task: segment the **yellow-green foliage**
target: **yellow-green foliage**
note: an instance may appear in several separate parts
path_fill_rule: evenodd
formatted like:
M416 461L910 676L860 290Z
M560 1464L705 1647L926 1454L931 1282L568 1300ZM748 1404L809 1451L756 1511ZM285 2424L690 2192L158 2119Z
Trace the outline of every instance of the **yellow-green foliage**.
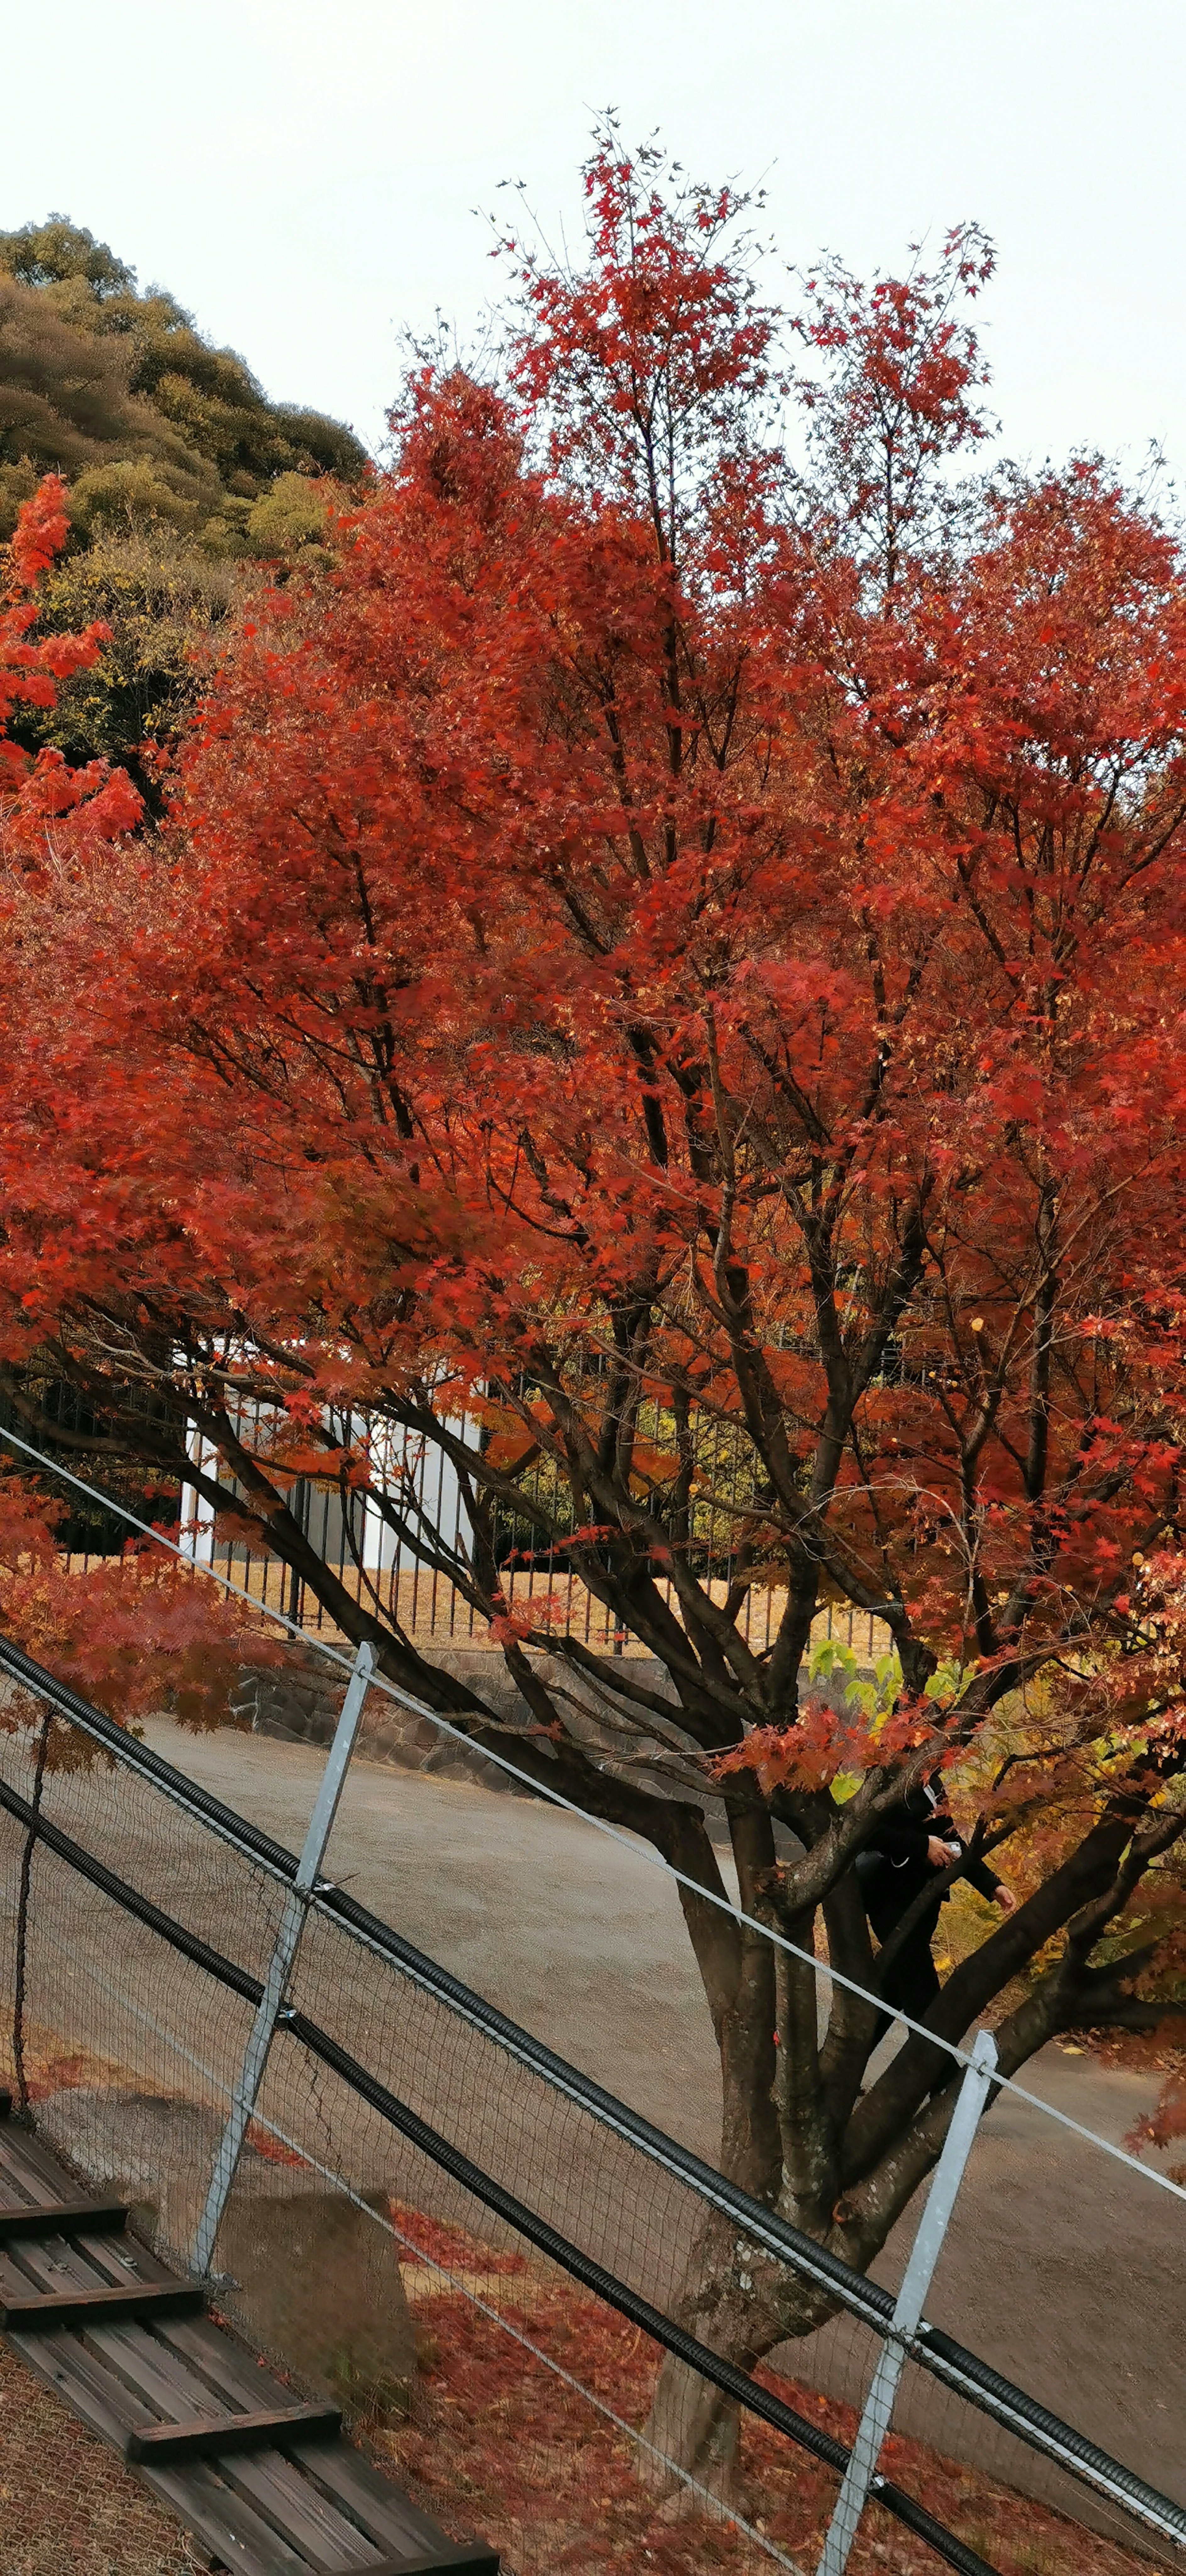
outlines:
M43 623L70 632L102 620L112 632L99 661L60 685L56 706L36 720L36 739L57 745L72 762L98 757L126 765L151 804L155 795L152 765L137 755L146 740L168 745L189 715L216 645L216 632L244 584L240 569L187 541L161 520L142 525L114 518L87 550L69 554L45 584Z
M148 457L114 461L84 469L70 488L70 516L72 527L90 540L143 527L158 521L167 527L191 531L197 517L196 503L174 490Z
M253 550L260 555L290 557L311 546L319 547L324 538L331 505L343 497L335 488L292 471L279 475L265 496L254 504L247 521L247 534Z

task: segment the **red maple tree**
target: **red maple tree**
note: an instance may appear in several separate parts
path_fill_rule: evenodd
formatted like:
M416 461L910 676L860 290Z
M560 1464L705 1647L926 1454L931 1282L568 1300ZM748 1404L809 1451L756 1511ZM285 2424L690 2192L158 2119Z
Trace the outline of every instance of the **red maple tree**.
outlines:
M228 649L181 776L171 828L76 881L11 880L40 1028L67 995L68 1044L7 1057L3 1104L10 1390L33 1354L81 1387L123 1453L190 1480L299 1574L349 1636L375 1638L389 1674L594 1812L647 1835L690 1879L682 1900L722 2053L725 2170L855 2264L867 2265L942 2146L955 2093L945 2058L913 2036L864 2093L875 2008L837 1988L821 2040L814 1975L698 1894L725 1895L704 1811L724 1809L743 1906L874 1987L901 1943L874 1952L854 1864L902 1793L941 1766L973 1853L996 1851L1024 1901L953 1970L927 2019L952 2040L995 2006L1005 2070L1067 2028L1152 2026L1171 2007L1183 1830L1182 851L1186 817L1186 587L1171 535L1098 464L961 486L983 367L960 305L989 260L974 230L953 234L936 269L865 289L833 269L808 301L810 464L787 461L777 315L755 299L744 199L697 189L607 136L588 167L589 257L574 275L514 252L523 300L507 383L427 368L408 387L396 458L316 588L259 602ZM321 1563L290 1504L297 1474L366 1484L360 1414L447 1462L463 1501L459 1536L377 1481L374 1506L492 1627L527 1713L520 1723L419 1652L397 1611ZM710 2231L683 2301L696 2329L748 2363L821 2320L823 2298ZM507 1595L506 1519L590 1592L636 1652L604 1658ZM805 1683L820 1608L839 1601L880 1621L892 1657L863 1706ZM715 2476L732 2438L710 2393L689 2413L676 2375L659 2398L658 2440ZM706 1561L706 1456L731 1462L710 1503L730 1524L727 1582ZM195 1424L221 1470L191 1465Z
M97 622L78 635L37 635L38 585L65 543L68 527L66 486L51 474L22 509L8 550L10 578L0 598L0 901L9 967L3 997L4 1045L10 1064L29 1049L35 1030L57 1080L72 1056L68 988L54 973L53 923L60 905L79 902L116 845L140 820L142 804L126 773L99 760L74 769L51 747L30 756L8 730L21 705L53 706L58 682L97 661L109 632ZM55 1542L66 1506L9 1466L0 1476L0 1623L36 1656L127 1724L167 1702L183 1722L209 1726L224 1719L228 1681L245 1655L273 1652L254 1621L207 1583L195 1581L149 1539L130 1544L125 1563L72 1572ZM54 1725L44 1748L51 1766L85 1759L79 1738ZM5 1728L44 1716L16 1695L0 1720ZM24 1310L40 1309L43 1295L26 1281L18 1292ZM40 1141L34 1129L23 1150L36 1156Z

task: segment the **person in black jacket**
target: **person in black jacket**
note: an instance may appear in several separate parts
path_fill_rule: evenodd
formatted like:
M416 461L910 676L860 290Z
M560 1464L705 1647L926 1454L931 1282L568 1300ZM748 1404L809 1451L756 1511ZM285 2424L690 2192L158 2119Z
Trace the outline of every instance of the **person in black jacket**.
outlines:
M962 1856L965 1847L942 1800L940 1783L936 1777L918 1784L878 1821L875 1846L858 1856L857 1871L871 1928L883 1947L907 1911L936 1875ZM896 2006L916 2021L922 2021L941 1990L930 1948L949 1889L941 1889L924 1906L887 1973L882 1991L888 2009L879 2018L877 2038L890 2026ZM967 1860L963 1874L980 1893L1007 1913L1014 1910L1017 1899L984 1862Z

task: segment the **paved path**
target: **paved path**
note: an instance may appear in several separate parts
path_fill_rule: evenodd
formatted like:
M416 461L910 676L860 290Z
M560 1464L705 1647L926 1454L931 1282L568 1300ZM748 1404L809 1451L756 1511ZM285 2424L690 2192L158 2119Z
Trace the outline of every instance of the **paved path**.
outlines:
M638 1847L541 1803L363 1761L353 1767L326 1864L329 1876L589 2074L699 2152L716 2155L720 2081L706 2008L672 1881ZM1186 2271L1186 2208L1169 2194L1015 2098L1002 2096L981 2131L927 2313L1137 2471L1186 2501L1186 2359L1181 2328ZM348 1993L335 1933L318 1965L324 2014L399 2090L411 2056L443 2115L519 2187L534 2178L561 2226L591 2190L614 2225L612 2142L586 2143L515 2094L500 2054L495 2078L480 2049L445 2050L436 2007L394 2018L389 1971L362 1976L352 1953ZM222 1847L175 1828L162 1801L135 1791L117 1806L96 1775L54 1783L52 1806L70 1828L241 1959L263 1962L270 1923ZM66 2030L80 1963L107 1996L108 2049L118 2061L131 2030L120 1994L151 2007L163 1974L176 1978L176 1994L161 2002L162 2024L176 2029L191 2010L192 1971L164 1971L155 1939L122 1919L120 1975L105 1977L102 1952L112 1935L108 1900L52 1874L53 1941L38 1944L48 1984L39 2011L48 2026ZM324 1758L315 1748L234 1735L197 1737L158 1721L149 1738L169 1759L294 1850L299 1847ZM1153 2084L1053 2048L1028 2071L1033 2091L1116 2142L1151 2098ZM1029 2453L984 2428L925 2378L908 2397L904 2427L1025 2487L1035 2470ZM870 2359L864 2333L842 2318L785 2361L824 2390L860 2399ZM622 2177L624 2224L649 2232L646 2261L686 2231L656 2176L639 2196L637 2165ZM239 2007L213 2025L194 2021L194 2046L234 2056ZM875 2269L892 2285L913 2229L910 2215ZM375 2123L368 2188L395 2142ZM169 2093L178 2070L162 2056L159 2082Z
M616 1843L587 1823L545 1804L371 1762L353 1764L325 1864L325 1874L586 2072L700 2151L714 2156L719 2140L719 2078L703 1994L673 1881L633 1846ZM262 1737L201 1736L156 1722L148 1734L157 1750L289 1847L298 1850L325 1756L321 1750Z
M596 2079L703 2154L716 2154L720 2083L703 1994L673 1881L642 1850L554 1807L371 1762L353 1764L326 1863L326 1875ZM157 1721L148 1731L156 1749L293 1850L299 1847L325 1756L319 1749L259 1737L199 1736ZM1102 2070L1093 2059L1053 2048L1028 2071L1028 2088L1117 2144L1157 2089L1146 2077ZM1019 2135L1052 2127L1018 2105L1009 2107ZM1164 2195L1151 2189L1143 2196L1161 2212Z
M582 1820L541 1804L361 1761L350 1777L326 1867L362 1901L595 2078L699 2152L715 2155L720 2086L707 2012L672 1882L637 1849L613 1841ZM938 2322L1140 2471L1186 2500L1186 2362L1182 2324L1186 2283L1186 2211L1183 2204L1015 2098L1000 2097L982 2131L927 2311ZM151 1735L160 1750L291 1847L298 1846L324 1756L314 1749L261 1738L193 1737L159 1724ZM1152 2081L1052 2047L1026 2073L1031 2091L1117 2144L1154 2093ZM839 2320L815 2357L820 2381L856 2395L864 2360L854 2329ZM959 2407L926 2386L918 2427L959 2447ZM1002 2436L997 2455L1003 2475L1023 2476L1025 2456ZM893 2239L876 2270L892 2285L905 2253Z

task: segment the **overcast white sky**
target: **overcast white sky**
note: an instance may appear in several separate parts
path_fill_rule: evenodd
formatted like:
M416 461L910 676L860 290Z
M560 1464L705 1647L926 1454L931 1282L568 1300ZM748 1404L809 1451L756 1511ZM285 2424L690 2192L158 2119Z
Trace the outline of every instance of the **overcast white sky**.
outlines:
M577 175L594 110L613 102L631 139L656 127L697 176L767 179L770 224L789 263L830 245L859 269L896 266L908 239L973 215L997 238L1001 268L982 309L1008 451L1037 457L1100 445L1139 467L1148 440L1158 439L1186 483L1186 350L1182 322L1186 202L1181 168L1186 22L1182 0L749 0L352 0L338 7L293 0L56 0L51 12L6 11L2 54L9 110L0 157L0 229L62 210L103 237L149 281L169 285L213 338L243 351L273 396L315 404L377 441L398 375L400 328L428 329L438 308L466 334L495 286L478 209L496 206L499 181L522 177L547 227L578 223Z

